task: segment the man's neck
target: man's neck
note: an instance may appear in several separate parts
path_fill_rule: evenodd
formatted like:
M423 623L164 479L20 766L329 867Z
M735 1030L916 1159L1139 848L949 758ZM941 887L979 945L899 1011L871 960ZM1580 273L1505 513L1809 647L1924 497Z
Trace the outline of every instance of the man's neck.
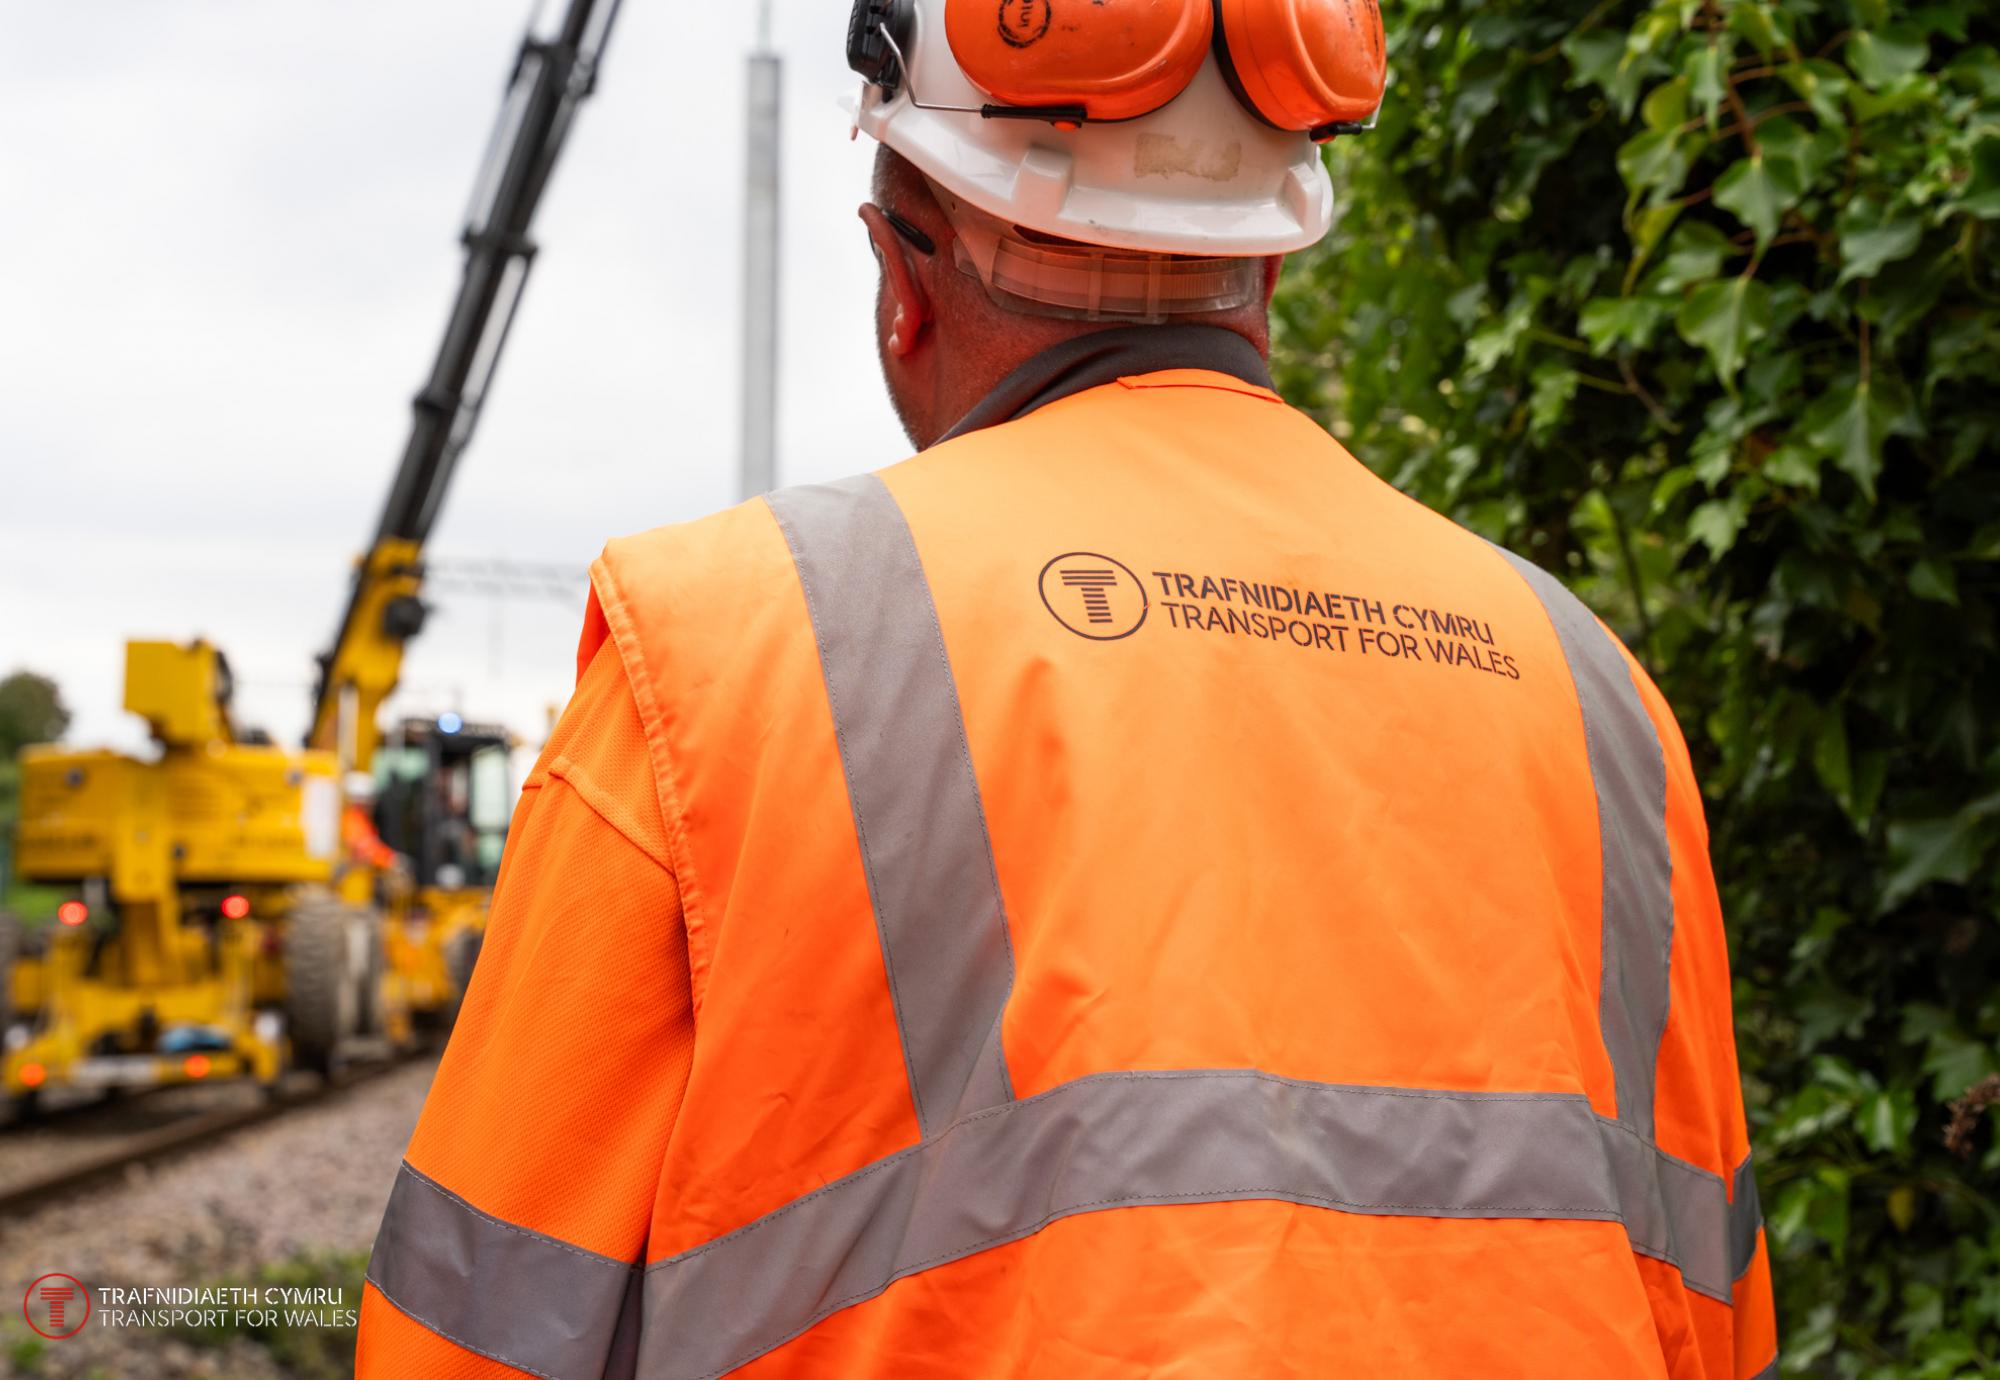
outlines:
M1014 420L1062 398L1127 377L1178 369L1209 370L1266 388L1273 386L1263 354L1246 336L1223 327L1204 325L1111 327L1077 334L1030 355L997 381L937 441L942 441Z

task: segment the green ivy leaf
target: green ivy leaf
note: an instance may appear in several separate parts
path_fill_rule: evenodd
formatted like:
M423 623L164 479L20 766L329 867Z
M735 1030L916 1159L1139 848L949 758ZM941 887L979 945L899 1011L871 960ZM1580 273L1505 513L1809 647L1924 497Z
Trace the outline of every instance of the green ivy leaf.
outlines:
M1845 50L1847 65L1866 85L1878 90L1921 69L1928 59L1928 45L1920 32L1910 26L1895 26L1887 29L1859 31L1849 38Z
M1789 160L1775 160L1760 152L1737 162L1716 181L1714 193L1714 202L1733 213L1754 231L1760 249L1774 238L1784 213L1798 203L1803 191L1798 168Z
M1767 55L1784 46L1787 40L1780 31L1774 11L1760 0L1751 0L1728 8L1728 28L1746 39L1762 53Z
M1641 104L1642 118L1649 128L1655 131L1672 134L1687 121L1690 83L1685 76L1660 84L1648 93Z
M1848 738L1844 716L1837 705L1826 714L1814 748L1813 765L1822 784L1833 797L1845 805L1852 795L1852 777Z
M1562 43L1562 50L1571 63L1572 85L1594 85L1604 90L1624 118L1630 116L1650 66L1628 53L1626 36L1614 28L1601 27L1572 35Z
M1876 484L1881 469L1883 444L1890 434L1906 434L1915 429L1907 414L1907 401L1892 382L1880 379L1844 387L1832 387L1803 412L1798 423L1805 437L1859 484L1870 502L1876 497Z
M1966 884L2000 837L2000 796L1991 796L1950 816L1893 822L1888 830L1891 869L1882 892L1881 905L1884 912L1895 909L1923 886L1936 882Z
M1616 156L1619 169L1635 201L1644 194L1670 195L1679 191L1685 183L1694 159L1707 142L1699 133L1682 134L1671 130L1650 130L1627 141Z
M1997 1061L1993 1049L1982 1041L1969 1037L1954 1027L1948 1027L1931 1034L1921 1069L1932 1078L1931 1093L1935 1100L1942 1102L1954 1099L1995 1070Z
M1597 298L1586 304L1579 317L1579 330L1597 355L1608 355L1615 346L1622 344L1643 350L1648 346L1659 324L1672 313L1668 302L1652 297L1625 297L1621 298Z
M1971 152L1972 174L1963 196L1958 203L1960 208L1970 214L1985 219L2000 219L2000 136L1987 136L1975 143Z
M1722 43L1712 42L1698 46L1690 53L1683 66L1683 77L1687 84L1688 101L1713 127L1726 91L1724 73L1731 53Z
M1948 561L1934 557L1926 557L1919 560L1912 569L1907 583L1910 590L1919 598L1955 606L1959 604L1958 582L1954 566Z
M1915 250L1922 236L1923 224L1916 216L1888 211L1867 199L1856 199L1842 216L1840 241L1843 264L1838 280L1842 284L1858 278L1871 278L1887 264L1904 258Z
M1558 365L1544 365L1535 371L1529 406L1531 436L1537 438L1545 435L1560 422L1578 389L1578 373L1573 369Z
M1514 352L1532 322L1534 311L1534 301L1525 295L1515 299L1501 318L1476 331L1465 346L1469 372L1476 377L1491 372L1499 362Z
M1680 225L1669 240L1668 251L1648 285L1651 290L1665 294L1672 294L1715 278L1732 251L1728 238L1713 226L1701 221Z
M1850 82L1847 73L1834 63L1819 59L1783 64L1778 73L1808 105L1822 124L1836 130L1844 130L1848 121L1846 102Z
M1804 489L1817 494L1819 487L1821 454L1808 446L1785 445L1772 450L1765 458L1760 471L1773 485Z
M1680 216L1683 206L1679 200L1671 200L1660 204L1629 211L1627 217L1627 229L1632 242L1632 260L1626 276L1627 289L1651 256L1659 241Z
M1919 1117L1914 1098L1907 1088L1869 1094L1863 1100L1856 1117L1864 1142L1870 1149L1900 1157L1909 1154L1911 1137Z
M1704 284L1691 294L1677 316L1677 329L1688 343L1707 351L1722 381L1731 388L1749 347L1767 335L1772 317L1770 288L1752 278L1742 276Z
M1689 518L1687 528L1692 539L1708 547L1713 559L1720 559L1734 546L1747 521L1748 501L1740 492L1724 498L1710 500L1699 506Z

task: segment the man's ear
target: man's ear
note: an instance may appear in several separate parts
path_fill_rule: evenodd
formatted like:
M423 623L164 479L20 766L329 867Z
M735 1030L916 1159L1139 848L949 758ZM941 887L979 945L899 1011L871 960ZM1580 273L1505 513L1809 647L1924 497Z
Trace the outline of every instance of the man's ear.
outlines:
M878 207L870 203L860 207L860 215L868 229L883 270L885 287L894 312L884 348L891 356L905 357L915 349L925 328L934 318L932 298L924 283L912 249L894 229Z

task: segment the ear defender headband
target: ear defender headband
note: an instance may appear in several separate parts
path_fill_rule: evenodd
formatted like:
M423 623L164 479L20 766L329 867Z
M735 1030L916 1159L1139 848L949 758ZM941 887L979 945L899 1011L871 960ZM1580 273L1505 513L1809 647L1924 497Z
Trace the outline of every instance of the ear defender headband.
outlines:
M1189 86L1211 49L1234 95L1261 122L1323 141L1367 128L1381 102L1386 76L1385 34L1376 0L945 0L945 35L962 73L993 102L962 110L988 118L1043 119L1061 128L1138 118L1163 108ZM915 26L915 0L856 0L847 37L850 66L893 99L907 79L907 55Z

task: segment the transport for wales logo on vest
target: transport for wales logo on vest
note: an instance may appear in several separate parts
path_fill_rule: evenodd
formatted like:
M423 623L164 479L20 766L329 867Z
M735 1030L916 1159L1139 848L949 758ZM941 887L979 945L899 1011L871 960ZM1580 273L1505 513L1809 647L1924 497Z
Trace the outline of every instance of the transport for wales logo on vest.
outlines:
M1146 621L1150 604L1144 585L1132 570L1113 558L1090 552L1076 552L1057 557L1045 566L1040 577L1040 594L1047 609L1063 627L1082 638L1099 641L1116 641L1133 635Z

